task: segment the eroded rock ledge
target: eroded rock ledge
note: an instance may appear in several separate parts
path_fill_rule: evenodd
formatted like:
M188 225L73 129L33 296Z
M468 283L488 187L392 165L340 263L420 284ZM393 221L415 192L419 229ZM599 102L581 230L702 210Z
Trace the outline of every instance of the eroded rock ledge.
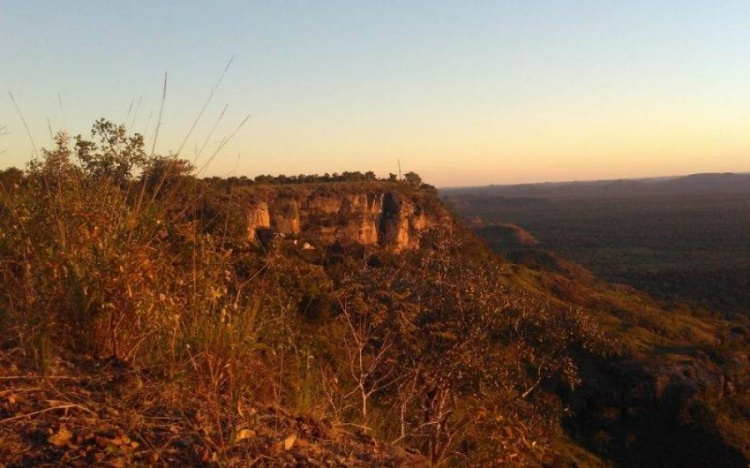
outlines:
M309 187L281 188L266 187L251 189L244 194L242 203L247 219L247 235L249 240L256 243L276 235L309 237L322 244L332 244L338 242L356 243L364 245L376 245L396 251L418 248L422 232L449 221L449 216L433 192L384 187L338 188L313 186Z

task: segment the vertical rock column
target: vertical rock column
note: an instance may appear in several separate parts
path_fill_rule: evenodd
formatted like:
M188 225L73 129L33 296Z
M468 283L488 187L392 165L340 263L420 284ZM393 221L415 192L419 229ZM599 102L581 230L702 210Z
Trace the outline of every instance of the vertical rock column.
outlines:
M255 243L259 242L258 231L260 229L270 229L270 216L268 204L265 202L261 202L256 205L251 207L249 211L247 233L248 238L251 242Z

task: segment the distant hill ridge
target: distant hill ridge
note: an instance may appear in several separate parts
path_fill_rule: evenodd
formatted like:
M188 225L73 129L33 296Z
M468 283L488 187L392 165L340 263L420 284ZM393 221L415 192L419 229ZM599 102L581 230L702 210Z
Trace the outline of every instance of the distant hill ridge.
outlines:
M448 195L454 194L488 196L547 198L631 197L663 195L674 195L744 193L750 192L750 173L729 173L700 173L677 177L626 179L591 181L583 181L506 185L495 185L476 187L450 188L441 189L441 193Z

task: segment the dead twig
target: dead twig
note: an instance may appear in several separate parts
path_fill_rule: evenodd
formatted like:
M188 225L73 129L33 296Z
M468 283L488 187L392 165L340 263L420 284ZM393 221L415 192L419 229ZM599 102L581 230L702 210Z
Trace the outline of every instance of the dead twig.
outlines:
M0 390L0 397L5 397L6 395L10 395L24 393L28 393L36 391L40 391L43 390L39 387L29 387L25 388L13 388L4 390Z
M79 376L56 376L34 375L29 375L25 376L0 376L0 380L4 380L27 379L48 379L53 380L51 379L62 380L79 380L82 378Z
M12 417L0 420L0 424L9 422L45 413L51 411L62 409L78 408L87 412L92 413L92 411L82 406L75 404L71 404L67 405L62 405L49 408L25 414L19 415Z

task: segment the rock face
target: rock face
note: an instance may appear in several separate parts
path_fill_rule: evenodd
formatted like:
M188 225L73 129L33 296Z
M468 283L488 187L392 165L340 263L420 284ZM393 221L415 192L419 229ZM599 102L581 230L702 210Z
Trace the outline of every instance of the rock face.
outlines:
M401 251L418 247L422 233L440 224L449 222L449 215L441 205L434 203L434 195L429 193L404 193L396 189L333 190L327 187L313 188L300 187L275 189L267 187L252 194L247 204L247 236L253 242L262 242L270 236L283 236L308 237L322 244L332 244L338 242L380 246L395 251Z

